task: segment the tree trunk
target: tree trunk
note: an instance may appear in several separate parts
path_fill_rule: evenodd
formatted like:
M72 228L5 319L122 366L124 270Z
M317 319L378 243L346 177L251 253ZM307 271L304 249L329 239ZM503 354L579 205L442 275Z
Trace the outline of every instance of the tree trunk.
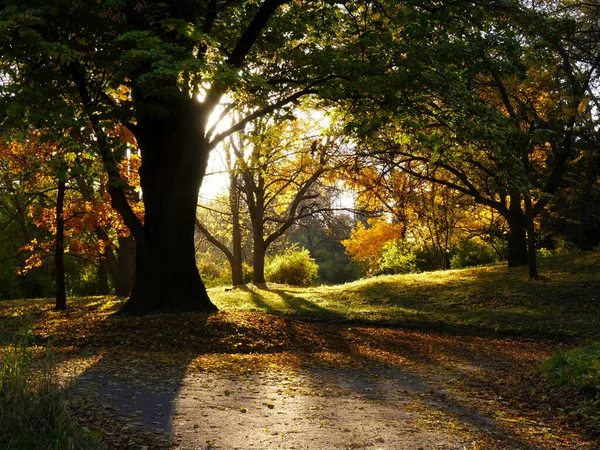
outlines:
M233 286L238 286L244 284L242 258L242 240L240 220L240 194L237 179L237 175L234 173L230 175L230 206L232 214L232 258L230 262L232 270L232 282Z
M527 252L527 240L525 224L525 219L520 217L514 217L508 220L509 227L508 246L507 254L508 264L509 267L517 267L525 265L528 263Z
M252 281L254 285L265 285L265 259L266 249L264 245L263 239L262 232L260 234L255 232L254 234L253 251L253 274Z
M65 223L63 214L64 208L64 201L66 186L66 180L59 180L56 207L56 225L55 248L55 265L56 287L56 299L55 308L58 310L66 310L66 293L65 278L64 255L64 227Z
M512 194L509 212L506 218L509 228L508 245L507 258L509 267L516 267L528 264L527 249L526 218L521 208L520 200L520 196Z
M108 262L105 256L101 255L98 262L98 295L109 295L109 288L108 275L109 273Z
M164 311L217 311L216 307L210 301L196 265L195 255L194 234L198 193L208 160L209 148L204 138L203 124L207 121L202 115L201 105L193 99L176 100L169 107L170 114L162 117L142 117L135 127L135 133L142 156L142 165L140 169L140 178L145 209L143 231L136 236L136 257L135 282L129 299L120 311L127 314L140 314Z
M115 294L120 297L128 296L132 291L135 278L135 240L130 236L126 236L117 238L119 243L117 264L118 270L114 280L115 284Z
M528 194L525 197L526 222L528 258L529 278L532 279L538 279L539 275L537 265L535 242L535 226L531 199Z
M239 286L244 284L243 267L243 262L241 256L241 252L242 251L233 254L233 258L230 262L232 270L232 286ZM241 245L239 249L241 250Z
M233 247L232 258L230 261L232 272L232 282L233 286L244 285L243 266L242 252L241 237L241 231L239 221L239 215L237 220L234 213L233 221L234 220L232 233Z

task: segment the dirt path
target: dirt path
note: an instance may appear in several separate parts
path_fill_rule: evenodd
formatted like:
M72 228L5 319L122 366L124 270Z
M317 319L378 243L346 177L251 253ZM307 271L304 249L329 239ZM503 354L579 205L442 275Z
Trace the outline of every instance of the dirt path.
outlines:
M112 350L99 355L74 378L79 399L77 409L81 422L105 441L109 449L161 450L166 449L473 449L590 449L598 447L572 430L566 423L548 414L547 409L532 396L525 377L535 372L538 362L552 352L552 344L530 340L515 340L380 328L351 328L339 327L318 328L321 343L315 351L300 350L236 353L173 351Z
M137 424L156 429L173 440L175 449L187 450L205 448L242 449L348 449L360 448L383 449L460 449L470 446L463 434L451 431L456 420L443 412L444 405L422 400L431 390L420 378L400 370L372 372L316 368L299 372L281 373L270 372L241 376L237 374L193 373L187 375L180 381L174 380L167 371L156 370L141 378L139 370L132 373L123 368L116 374L92 369L80 377L77 383L89 392L91 385L105 410L130 418L132 427ZM164 442L154 448L164 448Z

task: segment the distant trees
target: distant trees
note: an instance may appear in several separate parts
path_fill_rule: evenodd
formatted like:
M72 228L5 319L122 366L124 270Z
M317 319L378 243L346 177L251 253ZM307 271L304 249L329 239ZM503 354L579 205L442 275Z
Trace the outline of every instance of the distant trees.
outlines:
M356 131L355 136L362 141L363 154L383 177L394 168L414 178L450 188L495 211L505 219L509 227L508 246L508 264L514 266L529 263L531 278L538 277L535 261L536 219L559 189L571 162L580 156L587 131L598 128L592 110L594 106L594 84L600 68L600 44L585 37L598 34L598 24L591 16L598 9L590 5L556 5L557 9L534 9L516 3L492 9L495 19L488 16L484 21L471 23L470 27L455 29L447 22L441 24L435 39L447 46L448 55L463 52L463 61L453 60L433 70L417 100L401 95L395 98L388 92L364 99L359 110L351 104L353 115L348 127ZM367 108L383 121L379 125L359 112ZM390 55L389 64L402 64L407 54ZM426 39L423 44L428 54L441 46ZM461 35L461 42L456 41L457 32Z
M232 250L228 249L207 226L200 222L197 227L211 242L224 252L231 264L234 284L241 284L241 233L240 216L242 212L247 216L252 245L253 284L265 284L265 257L269 247L295 225L305 219L332 209L329 199L322 195L322 190L327 189L323 184L334 170L339 170L345 162L340 140L332 135L315 120L311 120L307 111L298 111L299 117L293 120L260 120L253 123L248 131L231 140L225 148L224 153L230 179L228 216L230 217Z

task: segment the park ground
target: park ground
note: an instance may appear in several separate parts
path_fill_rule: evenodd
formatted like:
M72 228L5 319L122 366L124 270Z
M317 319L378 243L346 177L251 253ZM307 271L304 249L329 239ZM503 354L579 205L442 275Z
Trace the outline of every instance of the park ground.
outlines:
M471 269L373 278L343 285L301 288L279 285L210 290L210 295L221 311L215 314L162 314L139 317L114 316L123 299L100 297L71 299L67 313L54 311L51 300L0 301L2 332L16 331L29 321L33 330L32 350L41 358L50 358L62 383L70 389L70 406L78 423L110 449L229 449L238 448L327 449L332 448L405 449L600 449L599 403L594 393L551 385L540 367L551 355L597 339L600 322L600 254L591 253L541 259L542 280L528 280L526 268L509 269L500 264Z

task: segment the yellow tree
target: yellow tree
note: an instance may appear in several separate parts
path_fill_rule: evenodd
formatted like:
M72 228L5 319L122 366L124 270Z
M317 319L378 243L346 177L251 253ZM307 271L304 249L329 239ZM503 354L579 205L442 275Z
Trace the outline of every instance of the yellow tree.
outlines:
M378 272L379 262L384 250L385 246L391 241L402 238L404 228L402 224L395 224L391 223L384 217L380 218L371 218L367 219L367 227L361 222L359 222L356 229L352 231L350 238L341 242L345 247L347 252L352 258L363 266L370 275Z

